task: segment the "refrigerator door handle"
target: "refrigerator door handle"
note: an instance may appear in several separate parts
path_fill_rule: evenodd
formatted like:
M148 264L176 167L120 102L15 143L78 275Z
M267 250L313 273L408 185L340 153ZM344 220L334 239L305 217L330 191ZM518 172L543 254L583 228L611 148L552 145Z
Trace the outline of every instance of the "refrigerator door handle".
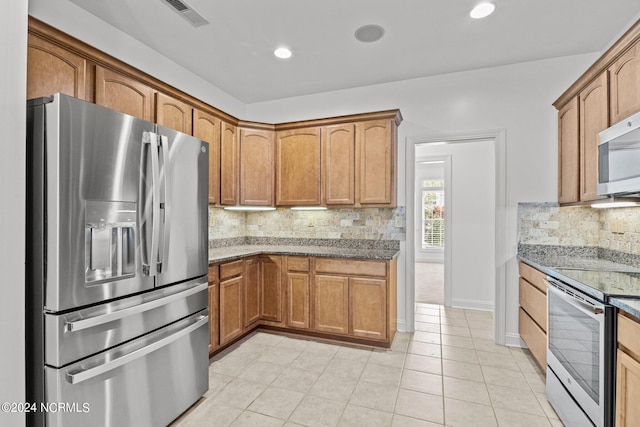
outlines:
M160 194L158 182L159 180L159 168L158 135L152 132L145 132L143 135L143 144L150 147L151 160L152 186L152 209L151 245L151 249L146 259L147 263L143 263L144 273L150 276L155 276L157 273L158 246L160 218Z
M194 323L173 334L158 340L144 347L126 354L120 357L118 357L98 366L74 372L68 372L65 377L70 384L77 384L103 374L147 355L189 334L203 325L208 322L208 316L203 314L197 316Z
M185 291L180 292L161 298L120 310L79 320L71 321L65 321L65 332L75 332L101 325L133 315L141 313L169 304L173 302L187 297L207 289L208 285L205 278L205 282L191 288Z
M162 247L159 248L158 265L157 269L158 273L163 273L163 265L166 271L166 265L170 241L170 236L171 206L167 201L171 200L171 188L169 183L171 182L171 174L169 156L169 150L168 137L164 135L160 136L159 135L162 155L162 169L163 179L161 179L163 196L160 208L164 210L164 218L161 230L162 235L159 240Z

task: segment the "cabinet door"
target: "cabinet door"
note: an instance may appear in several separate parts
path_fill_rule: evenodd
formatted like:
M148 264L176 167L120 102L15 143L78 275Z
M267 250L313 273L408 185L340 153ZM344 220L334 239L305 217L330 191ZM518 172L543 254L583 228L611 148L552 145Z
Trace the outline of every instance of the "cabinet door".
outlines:
M192 126L192 121L193 111L192 107L185 103L162 93L156 93L156 123L162 126L167 127L186 134L191 135L193 131Z
M356 125L358 170L357 174L359 183L358 187L359 191L358 200L360 204L395 205L395 164L396 128L394 120L374 120L376 121L361 122Z
M322 128L323 165L322 163L322 183L324 194L324 200L327 205L353 205L355 202L355 124L346 124L344 125L329 126Z
M215 117L199 110L193 109L193 136L209 143L209 204L218 204L220 195L220 149L221 121Z
M209 344L209 352L214 351L219 345L218 316L218 289L219 285L216 283L211 283L210 281L208 291L209 322L210 341Z
M310 278L309 274L301 273L295 273L287 272L287 326L294 328L307 329L310 327L310 315L309 311L310 299Z
M219 323L220 345L224 345L243 333L243 319L242 312L243 294L242 290L243 280L242 276L238 276L221 282L219 293L219 304L220 308L219 313Z
M616 123L626 118L636 112L640 111L640 41L628 51L619 58L609 69L610 87L610 123Z
M282 322L282 285L281 258L273 256L264 256L260 258L261 264L261 318L268 321L278 322Z
M278 132L276 144L276 205L321 205L321 132L319 127L309 128Z
M27 99L50 96L58 92L81 99L85 99L85 91L87 67L86 59L55 45L29 33L28 38L27 61Z
M349 334L349 281L348 277L340 276L315 275L314 280L314 330L321 332L327 332L335 334Z
M635 426L640 418L640 405L638 405L640 397L640 363L626 353L618 349L617 354L616 398L616 426L621 427L628 427Z
M580 140L579 123L578 98L575 97L558 111L558 117L558 203L570 203L579 201L580 183L580 161L579 152Z
M273 206L274 202L274 131L264 130L240 129L240 205L259 206Z
M604 73L583 90L579 95L580 105L580 201L587 201L602 198L597 195L596 190L598 175L598 155L599 133L608 127L609 108L608 95L607 74Z
M147 86L133 79L108 69L96 65L96 87L95 100L96 104L149 121L153 121L153 102L154 90Z
M236 205L238 199L237 195L238 191L238 155L237 130L236 126L230 124L222 121L221 130L221 136L220 169L221 173L220 194L220 203L223 205Z
M360 337L381 340L386 339L386 326L387 322L386 315L386 281L380 279L358 278L350 278L349 293L350 334L356 337Z
M244 260L244 272L243 276L244 284L243 289L244 321L243 325L245 329L252 327L254 323L260 319L260 305L261 301L260 294L260 266L258 257Z

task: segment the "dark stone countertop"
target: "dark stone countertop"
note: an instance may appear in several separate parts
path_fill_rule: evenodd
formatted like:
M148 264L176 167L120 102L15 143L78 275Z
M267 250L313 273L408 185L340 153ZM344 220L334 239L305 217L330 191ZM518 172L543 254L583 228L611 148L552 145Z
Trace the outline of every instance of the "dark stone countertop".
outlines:
M321 246L283 245L257 245L247 244L241 245L218 247L209 249L209 262L210 264L233 260L248 256L264 254L310 256L361 259L390 260L396 257L399 253L399 249L346 248L342 247Z

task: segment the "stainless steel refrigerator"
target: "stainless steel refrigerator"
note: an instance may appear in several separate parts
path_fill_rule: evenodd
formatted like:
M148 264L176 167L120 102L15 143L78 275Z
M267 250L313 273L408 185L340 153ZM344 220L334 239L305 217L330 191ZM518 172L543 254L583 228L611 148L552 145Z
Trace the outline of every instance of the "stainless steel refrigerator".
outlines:
M168 424L201 397L208 387L207 235L208 144L190 136L102 107L57 93L51 97L28 101L26 320L27 324L27 397L30 425L63 426L162 426Z

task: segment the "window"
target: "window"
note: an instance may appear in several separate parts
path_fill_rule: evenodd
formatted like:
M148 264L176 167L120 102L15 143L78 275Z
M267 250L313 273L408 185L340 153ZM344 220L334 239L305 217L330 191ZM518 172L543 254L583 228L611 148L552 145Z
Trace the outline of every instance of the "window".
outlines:
M433 248L444 248L444 232L445 228L444 219L444 182L441 180L427 180L422 183L422 249Z

